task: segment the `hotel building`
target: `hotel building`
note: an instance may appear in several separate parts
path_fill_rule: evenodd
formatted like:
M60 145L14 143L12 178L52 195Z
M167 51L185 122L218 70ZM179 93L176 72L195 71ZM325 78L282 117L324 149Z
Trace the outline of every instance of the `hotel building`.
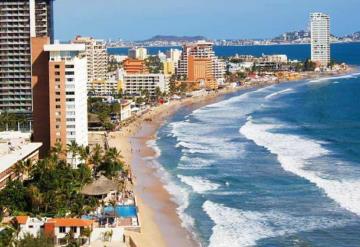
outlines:
M126 74L123 78L123 85L122 87L125 94L130 95L141 95L142 90L147 90L152 98L153 97L154 97L156 93L155 93L158 86L161 92L168 92L169 86L169 81L167 77L163 74Z
M108 56L104 40L97 40L89 37L85 37L77 36L71 43L78 44L85 44L86 49L85 50L86 55L87 59L88 87L94 81L98 82L99 81L106 81L108 77L107 75L108 69Z
M136 59L129 58L129 59L124 60L123 65L124 71L128 74L145 74L149 72L144 60Z
M200 82L200 84L220 84L224 81L225 69L225 63L216 56L213 47L213 43L203 41L199 41L191 44L184 45L181 57L178 63L177 75L186 78L186 80Z
M54 146L59 141L66 149L66 145L74 141L79 145L88 146L88 129L87 106L87 60L84 54L85 48L85 44L55 44L51 45L45 45L44 49L49 53L49 102L50 124L50 146Z
M330 63L330 18L328 15L321 13L313 13L310 15L311 37L311 60L321 67L327 67Z
M37 110L36 107L34 91L39 90L32 81L34 75L33 66L41 67L48 66L41 61L33 60L33 54L35 49L42 49L42 43L50 42L53 38L53 0L16 0L6 1L2 0L0 3L0 111L5 111L24 114L30 117L32 112ZM36 68L34 72L39 72Z

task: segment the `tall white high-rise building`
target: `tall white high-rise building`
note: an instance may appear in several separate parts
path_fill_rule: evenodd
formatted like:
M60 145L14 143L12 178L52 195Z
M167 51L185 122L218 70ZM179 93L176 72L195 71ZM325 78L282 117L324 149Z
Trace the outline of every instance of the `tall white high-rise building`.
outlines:
M330 61L330 19L329 15L321 13L313 13L310 15L311 35L311 60L319 66L323 67L327 67L329 65Z
M86 48L85 52L87 59L88 83L88 89L91 89L91 83L93 82L106 81L108 78L107 71L108 73L108 56L104 40L99 40L92 38L88 37L84 37L78 36L71 43L78 44L85 44Z
M65 147L74 140L79 145L88 146L88 128L87 105L87 59L83 52L85 51L85 44L54 44L52 45L45 45L44 49L48 52L50 57L49 66L49 80L50 114L50 129L51 147L58 141Z

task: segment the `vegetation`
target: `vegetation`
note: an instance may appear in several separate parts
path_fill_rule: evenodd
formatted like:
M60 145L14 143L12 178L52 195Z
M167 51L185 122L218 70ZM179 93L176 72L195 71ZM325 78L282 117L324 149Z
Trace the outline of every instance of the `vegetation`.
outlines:
M154 74L160 73L162 72L164 68L163 69L163 64L158 56L149 56L145 61L146 66L149 68L149 72L152 73L156 73Z
M315 63L309 59L308 58L305 62L303 67L304 71L314 71L316 67L316 63Z
M110 104L103 101L101 98L89 97L88 100L88 112L92 117L88 118L90 119L95 118L96 120L104 129L109 130L113 130L115 126L114 125L111 121L111 115L119 115L121 111L121 108L120 103L116 102ZM116 96L120 96L121 92Z
M68 146L68 150L80 157L81 162L76 169L63 158L63 151L60 144L54 147L49 157L39 161L28 171L25 165L20 174L29 173L29 178L24 183L19 179L8 182L6 186L0 193L0 208L2 212L6 212L15 216L24 214L34 216L38 215L52 217L56 216L60 217L69 216L80 216L86 212L96 208L99 204L95 199L86 197L80 193L82 187L93 180L99 174L103 174L109 178L118 177L119 174L124 171L124 164L121 160L120 154L114 147L104 151L98 144L90 153L89 147L80 147L73 142Z
M29 122L28 121L25 116L7 112L3 112L1 113L0 114L0 131L17 130L18 130L19 126L27 122Z

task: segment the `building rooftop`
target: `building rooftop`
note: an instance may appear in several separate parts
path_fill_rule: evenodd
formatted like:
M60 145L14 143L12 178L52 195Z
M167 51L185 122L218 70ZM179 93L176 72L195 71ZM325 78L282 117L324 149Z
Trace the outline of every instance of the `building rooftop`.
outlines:
M86 44L49 44L44 46L44 50L49 52L72 51L85 51L86 46L84 45Z
M31 143L30 140L31 133L11 132L0 132L0 173L6 170L19 161L24 159L39 149L42 145L42 143Z
M46 222L48 223L52 223L57 227L69 227L73 226L80 227L88 227L92 225L93 223L93 221L91 220L87 220L75 218L53 218L55 219L50 219Z
M26 224L29 217L30 216L18 216L17 215L16 220L18 223L19 224Z

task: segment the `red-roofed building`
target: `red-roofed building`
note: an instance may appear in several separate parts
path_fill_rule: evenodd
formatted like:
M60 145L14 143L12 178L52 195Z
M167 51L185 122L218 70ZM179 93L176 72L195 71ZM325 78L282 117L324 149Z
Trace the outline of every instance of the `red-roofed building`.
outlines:
M81 219L73 218L55 218L53 219L49 219L44 225L44 234L55 239L55 244L61 245L67 244L66 239L67 234L72 233L74 239L81 239L81 244L87 244L90 240L85 236L83 234L84 229L88 228L92 230L94 221Z
M19 234L18 236L21 240L25 235L29 234L36 237L37 235L38 237L40 233L41 234L44 227L44 221L45 223L47 219L45 218L43 219L35 218L27 216L18 216L14 218L19 225Z

